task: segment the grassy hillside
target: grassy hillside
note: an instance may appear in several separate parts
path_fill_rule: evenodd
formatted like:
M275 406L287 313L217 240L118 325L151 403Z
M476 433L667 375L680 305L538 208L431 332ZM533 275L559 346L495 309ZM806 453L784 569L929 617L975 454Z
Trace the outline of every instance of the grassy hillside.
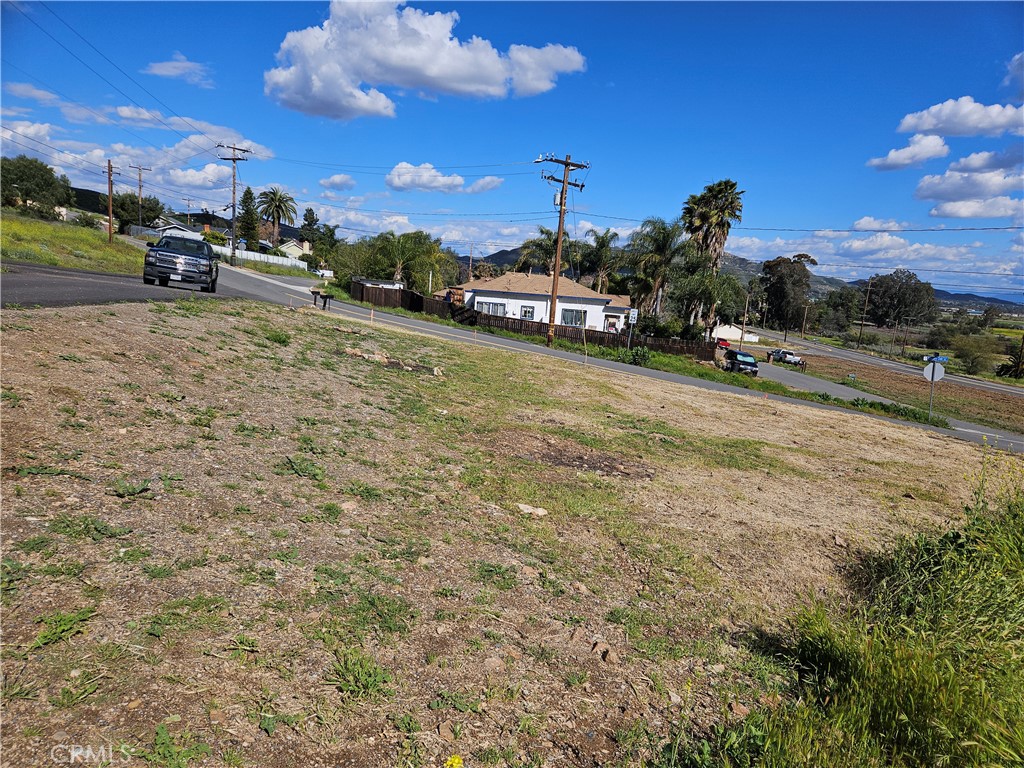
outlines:
M116 238L109 244L107 233L68 224L46 222L5 212L0 225L0 256L5 259L13 259L69 268L95 270L123 274L142 275L144 252Z
M680 731L699 737L768 709L797 689L797 667L763 650L810 594L841 602L853 596L845 575L862 554L878 552L902 534L948 526L971 496L961 474L983 455L976 446L863 417L698 390L520 354L456 345L352 323L319 311L189 297L175 303L10 311L3 313L3 445L4 753L11 765L43 764L59 731L80 744L113 744L137 755L131 765L440 765L456 754L469 766L653 766Z

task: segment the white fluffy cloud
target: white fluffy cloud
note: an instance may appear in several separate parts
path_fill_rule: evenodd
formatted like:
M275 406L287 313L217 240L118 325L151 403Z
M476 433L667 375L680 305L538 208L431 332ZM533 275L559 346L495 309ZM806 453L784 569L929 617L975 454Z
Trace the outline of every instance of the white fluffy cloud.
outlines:
M882 170L894 170L922 164L928 160L947 156L950 150L941 136L920 134L916 134L910 138L908 147L890 150L885 157L870 159L866 165Z
M1020 174L1006 174L1001 170L967 173L956 171L947 171L942 176L933 175L925 176L919 183L914 195L919 199L949 201L974 200L998 196L1008 192L1020 191L1024 182L1024 177Z
M319 179L319 184L326 189L331 190L346 190L354 188L356 184L355 180L349 175L339 173L323 179Z
M505 98L512 92L523 97L552 90L559 74L583 71L586 61L576 48L550 44L540 48L513 44L504 55L487 40L474 36L464 41L452 35L459 13L430 13L402 6L403 0L371 3L336 0L324 25L287 33L276 56L279 66L264 73L265 93L284 106L305 113L346 120L362 116L395 116L395 103L378 88L394 87L428 94L448 94L477 98Z
M1005 87L1015 88L1015 95L1018 100L1024 100L1024 51L1015 55L1007 65L1007 74L1001 84Z
M192 85L204 88L213 88L214 84L210 76L207 65L189 61L182 53L175 51L170 61L150 63L142 72L146 74L175 79L181 79Z
M941 203L930 211L930 215L934 217L963 218L998 218L1013 217L1019 219L1024 215L1024 203L1019 199L1014 199L1007 196L999 196L994 198L960 200Z
M1002 152L987 151L974 153L953 163L949 166L951 171L972 172L995 170L1005 170L1013 168L1024 163L1024 143L1015 143Z
M869 216L864 216L853 223L852 229L857 231L876 230L897 231L907 226L891 219L879 219Z
M982 105L968 95L955 100L951 99L922 111L906 115L898 126L898 131L949 136L974 136L983 135L996 136L1007 132L1017 135L1024 135L1024 108L1007 105Z
M210 189L223 186L231 182L232 174L231 166L226 164L209 163L200 169L171 169L166 175L168 180L173 184L198 189Z
M464 178L457 174L444 175L429 162L416 166L406 162L400 162L385 176L385 182L388 187L397 191L433 191L447 193L461 193L474 194L488 191L497 188L503 182L502 178L491 176L483 177L466 188Z

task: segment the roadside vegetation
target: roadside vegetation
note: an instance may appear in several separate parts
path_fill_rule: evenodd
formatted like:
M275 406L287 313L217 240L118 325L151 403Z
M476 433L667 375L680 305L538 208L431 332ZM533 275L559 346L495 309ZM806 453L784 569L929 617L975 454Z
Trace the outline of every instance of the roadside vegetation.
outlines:
M294 267L289 267L273 263L247 259L240 262L240 266L246 269L264 274L301 277L312 279L317 279L317 276L306 270Z
M3 313L4 525L2 544L4 750L12 764L37 763L45 736L63 730L85 743L121 745L150 764L292 765L313 763L430 766L461 758L469 765L517 768L547 764L659 765L666 746L695 742L796 701L799 668L759 640L786 636L788 620L811 594L824 595L827 618L839 624L858 593L842 574L903 535L958 527L970 494L959 477L983 455L979 447L939 437L923 441L907 427L757 398L718 395L549 359L447 343L346 320L318 311L189 296L170 302Z
M862 598L838 612L819 602L802 609L793 620L790 634L768 640L762 648L795 669L797 681L784 699L746 718L739 726L718 729L702 740L681 732L652 765L680 768L735 766L838 768L885 765L897 768L928 765L1003 766L1024 764L1024 513L1024 474L1020 465L990 460L976 481L975 494L962 529L901 539L888 553L864 558L853 573ZM994 494L988 486L993 481L1004 486Z
M142 276L144 252L138 248L116 238L110 244L106 232L63 223L49 222L23 216L4 209L2 227L0 227L0 255L5 259L18 260L53 266Z

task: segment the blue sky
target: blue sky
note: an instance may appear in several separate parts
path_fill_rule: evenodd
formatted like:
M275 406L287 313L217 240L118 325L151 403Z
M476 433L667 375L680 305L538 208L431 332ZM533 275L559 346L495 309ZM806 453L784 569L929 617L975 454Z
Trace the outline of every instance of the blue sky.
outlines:
M1023 294L1024 3L656 3L570 2L324 3L6 2L2 3L2 144L5 157L23 153L42 158L79 185L104 190L106 160L119 167L118 189L136 189L135 166L145 166L144 189L177 209L221 209L230 204L230 163L216 159L218 142L254 149L239 167L242 185L283 187L346 237L425 228L462 253L492 253L557 224L553 187L539 176L561 168L531 163L542 152L591 163L575 176L586 188L570 195L569 234L613 227L625 238L646 216L676 217L688 195L721 178L733 178L745 192L743 219L726 243L729 251L757 261L806 251L819 260L818 273L854 279L904 266L939 288L1021 300Z

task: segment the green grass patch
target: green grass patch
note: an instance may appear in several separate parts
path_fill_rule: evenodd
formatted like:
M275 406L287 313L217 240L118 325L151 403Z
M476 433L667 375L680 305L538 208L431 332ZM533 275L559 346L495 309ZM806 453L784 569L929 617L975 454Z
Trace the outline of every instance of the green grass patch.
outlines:
M91 230L69 224L42 221L24 217L5 211L0 236L0 252L4 259L19 260L53 266L141 276L143 271L144 251L115 237L113 244L108 242L108 235L98 230Z
M393 674L360 649L343 647L335 650L335 660L322 682L336 689L344 698L352 700L364 700L391 696L395 692L388 686L394 679Z
M90 539L94 541L100 541L107 538L117 538L125 536L132 532L132 528L113 526L100 519L87 515L73 516L66 513L62 513L50 523L48 528L51 532L61 534L73 539Z

